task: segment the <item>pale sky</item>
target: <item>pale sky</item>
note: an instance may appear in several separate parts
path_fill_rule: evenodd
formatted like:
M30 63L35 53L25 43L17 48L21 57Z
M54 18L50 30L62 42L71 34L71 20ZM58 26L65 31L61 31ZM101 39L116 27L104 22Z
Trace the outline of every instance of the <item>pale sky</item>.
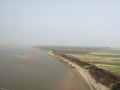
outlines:
M79 46L103 46L120 47L120 0L0 0L0 44L23 44L44 45L60 45Z

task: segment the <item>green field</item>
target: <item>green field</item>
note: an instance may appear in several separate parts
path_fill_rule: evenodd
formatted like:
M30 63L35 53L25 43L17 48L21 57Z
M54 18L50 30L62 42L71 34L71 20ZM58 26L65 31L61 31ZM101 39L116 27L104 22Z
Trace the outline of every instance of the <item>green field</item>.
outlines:
M118 75L120 75L120 50L95 50L97 51L86 53L88 54L66 54L68 55L79 58L80 60L84 60L85 61L93 64L99 67L109 71Z

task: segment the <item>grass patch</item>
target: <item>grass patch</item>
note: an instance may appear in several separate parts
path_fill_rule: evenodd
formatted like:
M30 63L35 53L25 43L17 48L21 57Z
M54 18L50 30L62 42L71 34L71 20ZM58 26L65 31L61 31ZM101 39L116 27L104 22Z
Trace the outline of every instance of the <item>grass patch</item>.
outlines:
M120 54L120 50L97 50L94 52L99 53L103 53L116 54Z
M120 66L120 62L113 62L112 65Z
M120 62L106 62L96 61L92 61L93 64L102 64L111 65L120 66Z
M70 54L68 55L81 59L79 60L84 60L95 65L100 65L98 64L103 65L105 65L105 67L102 67L102 68L111 72L113 72L120 75L120 68L119 69L118 71L118 67L120 67L120 61L120 57L116 57L117 55L120 56L119 51L113 50L108 50L110 51L106 50L103 50L105 51L102 50L103 51L99 53L101 54L95 52L91 52L96 54ZM115 66L114 67L114 68L111 69L111 65Z

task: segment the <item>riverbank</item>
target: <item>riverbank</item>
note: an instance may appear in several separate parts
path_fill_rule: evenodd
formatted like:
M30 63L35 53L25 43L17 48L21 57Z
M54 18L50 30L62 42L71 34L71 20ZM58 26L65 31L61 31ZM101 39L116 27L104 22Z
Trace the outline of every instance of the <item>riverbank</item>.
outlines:
M93 77L91 73L92 73L94 72L91 72L90 71L89 69L86 68L90 68L89 67L89 65L83 65L88 63L81 62L83 66L82 67L78 64L77 63L79 62L75 61L77 62L73 61L75 60L71 61L68 59L72 59L74 58L70 57L69 58L64 56L63 54L63 56L59 53L51 51L49 51L49 55L51 55L59 59L64 63L69 66L73 67L77 70L79 71L79 72L84 78L87 82L89 86L91 89L92 90L110 90L110 89L112 86L112 82L111 85L111 87L109 87L106 86L100 83L98 79L98 81L94 78L96 77ZM92 68L94 68L95 67L91 67ZM106 82L108 81L103 81ZM112 89L115 90L117 89ZM91 71L94 70L92 69L92 70ZM101 79L100 77L99 79Z

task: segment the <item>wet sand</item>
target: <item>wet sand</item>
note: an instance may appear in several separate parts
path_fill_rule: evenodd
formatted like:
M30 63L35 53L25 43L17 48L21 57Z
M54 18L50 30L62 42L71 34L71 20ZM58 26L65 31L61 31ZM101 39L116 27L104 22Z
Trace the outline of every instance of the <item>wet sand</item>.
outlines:
M90 89L88 84L84 78L76 69L72 68L68 68L68 71L65 77L60 86L58 90L92 90Z
M69 67L67 67L67 72L65 76L60 84L61 85L56 85L59 86L53 89L57 90L90 90L90 89L86 81L82 75L80 75L80 74L76 69ZM36 55L36 51L37 49L32 48L32 49L27 52L26 51L23 55L16 57L23 60L29 60L27 61L31 60L35 60L36 56L35 53Z
M61 90L108 90L110 89L101 84L97 82L96 81L96 80L92 78L92 77L88 71L89 70L86 70L82 68L78 65L60 56L56 54L55 54L51 51L50 50L49 55L50 55L57 58L66 65L72 67L74 67L74 69L68 69L69 72L68 73L63 81L63 84L61 86Z

